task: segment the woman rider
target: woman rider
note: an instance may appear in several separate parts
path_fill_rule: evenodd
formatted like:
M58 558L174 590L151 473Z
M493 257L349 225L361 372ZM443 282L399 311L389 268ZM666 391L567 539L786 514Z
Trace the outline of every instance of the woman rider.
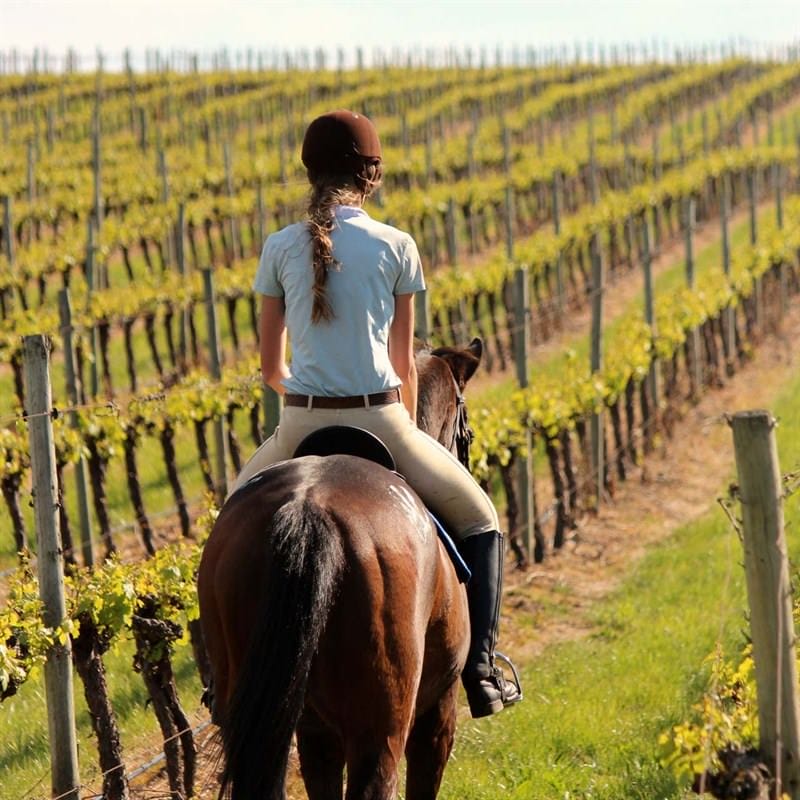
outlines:
M266 239L253 288L262 295L260 330L261 371L265 383L284 395L284 408L276 432L260 447L238 477L236 488L272 463L290 458L305 435L328 425L350 425L366 429L384 441L409 484L453 534L473 576L467 588L472 636L468 658L462 678L473 717L491 715L522 698L516 686L504 679L494 660L502 583L503 539L493 504L469 473L448 450L416 427L417 381L413 347L414 293L425 288L417 244L409 234L371 219L361 205L382 181L381 146L375 126L365 116L342 110L317 117L306 130L301 155L312 187L307 220L287 226ZM286 363L287 331L291 346L291 364Z

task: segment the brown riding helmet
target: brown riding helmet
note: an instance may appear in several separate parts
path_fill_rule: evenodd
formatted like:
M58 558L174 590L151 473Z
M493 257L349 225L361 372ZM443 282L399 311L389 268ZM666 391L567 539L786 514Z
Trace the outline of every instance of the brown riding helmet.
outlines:
M366 165L380 164L382 157L380 141L375 125L364 115L347 110L338 110L321 115L311 122L304 136L301 157L303 163L311 174L349 174L360 177Z

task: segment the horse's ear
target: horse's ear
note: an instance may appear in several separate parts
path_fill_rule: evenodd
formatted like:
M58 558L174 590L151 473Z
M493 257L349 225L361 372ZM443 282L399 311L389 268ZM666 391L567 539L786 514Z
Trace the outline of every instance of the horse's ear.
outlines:
M471 342L467 349L478 359L478 363L482 359L483 347L482 339L476 336Z
M475 337L467 348L460 349L449 347L443 347L433 350L431 354L442 358L448 365L455 378L460 389L462 389L474 374L481 361L483 349L482 339Z

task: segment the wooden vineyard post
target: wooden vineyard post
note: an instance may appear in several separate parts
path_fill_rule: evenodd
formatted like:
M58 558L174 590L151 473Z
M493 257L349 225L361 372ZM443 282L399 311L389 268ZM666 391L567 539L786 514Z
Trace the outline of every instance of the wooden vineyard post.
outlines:
M2 199L3 213L3 254L7 261L7 266L11 274L13 274L14 256L13 230L12 221L12 202L11 197L7 195L3 195ZM4 287L0 292L0 317L4 318L9 314L11 309L7 304L7 298L9 301L11 297L10 291L8 298L6 296L8 290Z
M753 140L753 144L758 147L759 143L758 110L758 108L754 105L750 108L751 123L751 127Z
M653 128L653 180L657 182L662 179L662 166L660 158L660 143L658 126ZM654 236L654 252L658 253L661 246L661 233L660 214L659 203L654 203L653 208Z
M448 256L448 262L450 266L456 266L458 259L458 254L456 230L455 217L455 202L453 197L449 197L446 215L446 245Z
M787 791L793 800L800 798L800 710L798 706L794 624L783 511L783 488L775 435L775 421L768 411L743 411L734 415L732 426L738 478L738 489L742 507L744 557L757 690L761 752L777 782L776 797Z
M517 458L517 488L520 506L520 517L523 533L523 544L529 561L533 553L535 559L542 560L544 556L543 546L535 539L536 517L534 481L532 431L526 425L525 432L525 456ZM514 334L512 338L518 383L521 389L528 387L528 361L530 345L530 289L527 267L523 266L514 271ZM503 126L504 165L507 183L505 193L505 234L506 256L510 264L514 259L514 195L510 180L510 134L508 128Z
M695 200L691 196L685 199L683 207L685 231L686 281L688 288L693 290L695 286L695 266L693 248L693 239L695 224ZM689 348L691 355L691 390L693 399L697 399L701 391L703 374L702 367L700 333L699 327L695 326L689 333Z
M750 244L754 246L757 242L757 174L754 166L747 171L747 185L749 212L750 232Z
M750 243L752 247L756 247L758 237L757 203L758 189L758 174L755 167L751 167L747 173L747 187L750 223ZM754 283L755 321L756 326L760 331L763 321L763 304L762 277L756 275Z
M728 219L729 211L729 191L730 183L728 173L722 172L720 176L721 186L720 212L721 230L721 247L724 274L729 281L731 268L731 257ZM723 325L724 349L726 356L726 372L728 376L732 375L734 370L736 341L735 318L736 310L730 302L724 310Z
M652 259L648 219L646 211L642 215L642 262L644 274L644 288L645 320L651 330L651 341L655 342L657 335L657 324L655 312L654 284L652 269ZM654 348L651 358L647 379L649 392L656 420L660 403L660 364Z
M604 270L599 234L595 230L590 239L591 281L591 317L590 350L590 371L592 375L599 373L603 367L602 349ZM598 408L591 416L592 469L596 488L596 508L601 505L605 482L604 421L603 410ZM594 136L591 131L590 136L590 185L592 205L597 205L599 192L597 178ZM592 132L592 119L590 105L589 123Z
M95 220L99 230L104 217L104 212L102 192L101 144L101 125L99 101L99 95L94 109L92 131L92 160L94 200L94 210Z
M509 261L513 263L514 239L514 228L513 224L514 208L514 193L513 188L509 183L505 190L505 235L506 255Z
M228 197L234 197L235 193L234 186L232 161L230 143L226 141L223 148L223 152L226 186L226 192ZM239 237L239 232L237 222L235 216L231 214L228 221L228 226L230 233L232 260L236 260L240 254Z
M695 280L695 269L693 248L694 214L695 216L694 198L690 196L684 202L685 243L686 265L685 269L686 275L686 280L688 288L694 288Z
M138 109L139 146L143 154L146 153L148 148L148 133L147 126L148 122L147 113L143 106L139 106Z
M536 509L534 485L533 450L533 440L531 428L526 425L525 432L525 456L517 458L518 465L517 482L520 505L521 521L523 528L523 542L529 561L532 557L539 563L544 557L543 543L536 529ZM514 342L516 346L515 359L517 378L520 388L525 389L529 386L528 367L530 344L530 288L527 265L514 270L514 324L517 330Z
M209 368L212 378L216 381L220 381L222 377L222 364L219 340L219 330L216 310L215 293L212 268L202 269L208 332ZM216 490L218 502L222 504L226 497L228 488L227 477L228 451L228 438L226 434L226 423L224 415L220 413L220 417L214 418Z
M100 288L99 276L95 261L95 221L91 213L88 219L87 228L86 271L87 293L87 308L90 304L92 294L95 290ZM99 393L99 332L96 324L92 324L90 332L90 343L92 356L90 370L90 387L91 397L96 398Z
M157 150L157 162L156 166L161 186L161 202L166 206L170 199L169 176L166 158L166 154L161 139L161 135L159 130ZM174 263L175 246L174 237L167 236L164 245L165 269Z
M25 336L23 341L26 409L28 423L33 483L33 497L38 553L37 563L40 595L44 606L43 619L45 625L57 630L66 619L62 546L59 521L55 450L51 416L52 408L49 372L49 345L44 335ZM68 637L63 644L56 640L49 653L44 668L51 767L51 795L67 800L79 800L79 785L71 652L71 644Z
M555 265L556 275L556 305L559 324L563 324L563 319L565 300L564 271L563 255L559 247ZM556 236L560 236L561 228L560 214L561 204L561 174L557 169L554 173L552 181L552 210L554 230Z
M59 293L59 312L65 364L67 396L70 406L78 406L80 399L77 373L75 367L70 294L68 289L62 289ZM80 452L75 467L76 486L81 538L81 548L84 566L90 566L94 564L92 537L92 527L89 502L87 466L85 456ZM70 428L78 429L78 415L74 409L69 412Z
M186 211L184 202L180 202L178 208L178 215L175 230L175 249L178 271L185 285L188 273L185 244L186 232ZM181 307L179 322L179 350L181 366L184 371L188 371L190 358L189 354L191 338L191 314L187 301Z
M783 230L784 224L782 189L783 173L781 164L776 161L772 166L772 171L773 183L775 194L776 216L776 223L779 230ZM781 320L788 311L789 303L789 285L788 281L789 277L786 261L782 258L779 268L779 290L780 294L779 303L779 313Z
M604 270L598 233L594 233L590 240L590 250L592 277L591 287L591 329L590 352L590 370L592 375L599 373L603 367L602 348ZM599 510L604 489L605 458L603 429L604 419L603 413L600 408L592 413L591 422L592 469L595 480L596 506Z

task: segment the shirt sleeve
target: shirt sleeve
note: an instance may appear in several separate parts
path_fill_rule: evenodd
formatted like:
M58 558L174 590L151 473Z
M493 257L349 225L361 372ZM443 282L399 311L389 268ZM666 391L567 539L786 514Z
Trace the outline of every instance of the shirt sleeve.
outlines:
M282 252L276 246L274 236L270 235L266 240L261 255L253 287L255 292L272 297L284 297L284 290L280 278Z
M421 261L417 246L413 238L409 236L403 251L400 272L394 287L394 295L412 294L426 289Z

